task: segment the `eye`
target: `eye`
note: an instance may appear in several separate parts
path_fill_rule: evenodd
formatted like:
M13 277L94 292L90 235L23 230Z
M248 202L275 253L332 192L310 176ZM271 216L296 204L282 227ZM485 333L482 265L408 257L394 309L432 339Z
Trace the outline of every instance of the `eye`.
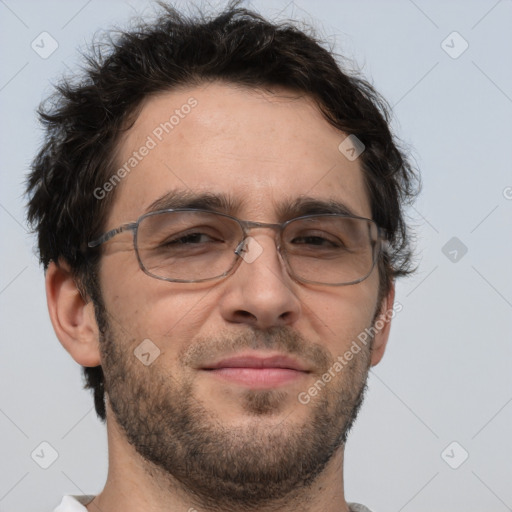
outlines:
M295 236L291 242L292 244L303 245L316 246L328 248L338 248L343 247L344 244L335 236L324 233L317 233L313 234L304 234L299 236Z
M190 233L179 238L169 239L162 244L162 245L166 246L177 245L196 244L205 243L212 241L218 241L206 234L202 233Z

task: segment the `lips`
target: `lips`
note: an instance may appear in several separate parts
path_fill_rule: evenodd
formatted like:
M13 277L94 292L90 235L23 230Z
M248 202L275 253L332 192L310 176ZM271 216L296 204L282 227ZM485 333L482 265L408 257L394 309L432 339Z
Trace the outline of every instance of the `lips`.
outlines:
M237 356L226 358L212 364L206 365L203 369L210 370L224 368L252 368L256 369L269 368L274 368L289 369L303 372L308 371L305 366L305 365L289 356L284 355L266 356L244 355Z
M208 372L211 376L253 388L265 389L266 388L272 388L289 383L302 378L310 372L304 363L286 355L275 355L271 356L259 355L248 355L246 354L225 358L204 366L201 369Z

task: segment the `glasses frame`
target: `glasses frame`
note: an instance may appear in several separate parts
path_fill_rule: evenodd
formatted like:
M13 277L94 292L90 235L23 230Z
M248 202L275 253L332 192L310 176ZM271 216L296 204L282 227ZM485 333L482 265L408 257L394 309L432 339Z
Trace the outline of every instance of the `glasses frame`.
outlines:
M284 263L290 277L300 283L313 284L327 286L345 286L359 283L368 278L373 271L380 255L388 250L389 245L385 230L379 226L374 220L363 217L336 213L312 214L296 217L282 223L267 223L243 220L227 214L210 210L195 208L178 208L174 209L166 209L149 212L141 216L134 222L127 223L106 232L98 238L88 242L87 246L91 249L96 248L107 242L119 234L132 230L134 250L141 270L149 276L164 281L180 283L198 283L222 279L234 273L243 259L241 256L250 230L258 228L267 228L272 229L278 233L276 247L279 255ZM159 276L150 272L144 265L140 257L137 241L138 229L141 222L145 219L152 216L166 213L191 211L212 214L230 219L238 223L244 236L233 252L238 256L229 270L218 276L196 280L181 280ZM314 217L340 217L366 221L374 225L377 230L377 236L373 250L373 259L371 268L366 275L356 280L345 283L326 283L303 279L295 275L290 266L285 249L283 250L281 246L283 232L290 223Z

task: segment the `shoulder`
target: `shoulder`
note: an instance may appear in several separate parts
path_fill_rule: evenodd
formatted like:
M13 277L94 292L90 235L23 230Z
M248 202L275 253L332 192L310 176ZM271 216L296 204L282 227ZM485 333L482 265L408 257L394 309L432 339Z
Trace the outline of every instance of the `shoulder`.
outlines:
M355 503L347 503L349 507L350 512L373 512L365 506L361 504Z
M92 501L96 497L93 495L67 495L63 497L61 502L58 506L53 512L87 512L86 505Z

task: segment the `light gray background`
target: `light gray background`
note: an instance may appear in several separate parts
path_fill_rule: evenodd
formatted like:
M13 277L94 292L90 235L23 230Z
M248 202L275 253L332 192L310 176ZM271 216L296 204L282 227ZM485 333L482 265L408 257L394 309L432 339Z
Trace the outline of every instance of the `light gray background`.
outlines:
M511 227L512 199L511 145L512 135L512 0L448 1L404 0L388 1L279 1L255 0L249 5L266 14L309 21L345 55L357 61L363 72L395 107L394 129L412 150L423 175L424 191L410 213L418 238L418 274L398 284L397 299L404 308L395 318L386 356L371 372L367 397L346 448L346 495L349 500L362 502L376 511L512 511L512 375L511 370L512 256ZM23 179L41 138L34 111L60 73L77 65L76 47L85 45L96 30L123 23L137 12L153 12L149 1L28 1L0 0L1 39L0 98L2 112L0 214L1 235L0 296L2 339L0 346L0 512L52 511L64 494L96 494L102 489L107 473L106 431L95 415L91 393L82 390L81 370L56 340L47 313L43 278L24 219ZM31 42L44 30L51 34L60 47L45 60L31 48ZM45 440L58 452L58 459L47 469L40 468L30 455ZM456 59L446 53L441 43L456 30L470 46ZM467 247L467 253L452 262L441 250L455 236ZM444 45L453 54L462 50L463 41L452 35ZM457 469L450 468L461 461L466 450L470 457ZM441 453L455 440L458 444L453 449Z

